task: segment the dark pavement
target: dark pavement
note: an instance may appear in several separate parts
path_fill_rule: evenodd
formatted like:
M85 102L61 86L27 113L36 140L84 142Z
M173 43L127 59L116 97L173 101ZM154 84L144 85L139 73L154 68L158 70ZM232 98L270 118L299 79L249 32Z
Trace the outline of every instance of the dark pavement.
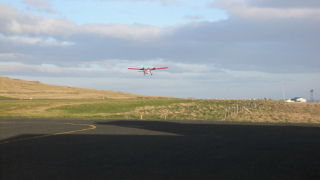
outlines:
M26 179L255 179L320 179L320 125L312 124L281 124L226 122L200 121L165 121L143 120L92 120L70 119L43 119L21 118L1 118L1 180Z

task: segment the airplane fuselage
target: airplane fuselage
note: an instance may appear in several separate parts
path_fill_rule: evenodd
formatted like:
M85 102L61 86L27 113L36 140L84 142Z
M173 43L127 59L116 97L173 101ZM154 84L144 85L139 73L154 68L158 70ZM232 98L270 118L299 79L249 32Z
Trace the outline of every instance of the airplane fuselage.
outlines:
M152 76L151 69L152 68L147 68L145 69L144 70L144 74L151 74Z
M145 74L151 74L152 76L152 72L151 71L153 70L166 69L169 67L154 68L156 67L152 68L147 68L141 67L143 68L127 68L130 70L141 70L137 72L143 72L145 76Z

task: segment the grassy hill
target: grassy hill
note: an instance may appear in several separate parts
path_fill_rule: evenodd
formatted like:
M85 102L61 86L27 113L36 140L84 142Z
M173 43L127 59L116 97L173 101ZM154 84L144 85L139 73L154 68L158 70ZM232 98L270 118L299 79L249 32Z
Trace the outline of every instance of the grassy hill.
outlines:
M276 101L262 101L240 100L196 100L172 98L167 98L157 99L110 99L106 100L100 99L76 99L54 100L16 100L12 101L8 100L0 100L0 117L26 117L49 118L81 118L104 119L141 119L139 118L158 120L164 119L185 120L220 120L233 121L287 123L320 123L320 104L316 103L288 103ZM251 113L243 109L245 106Z
M36 81L28 81L3 77L0 76L0 95L1 99L8 99L12 98L23 99L72 99L121 99L146 98L157 98L157 97L137 95L136 94L126 93L118 91L107 91L91 89L79 88L63 86L51 85L44 84L40 82Z
M187 120L215 120L238 121L259 122L320 123L320 104L316 103L289 103L277 101L247 100L196 100L173 98L166 98L150 96L145 96L120 92L95 90L62 86L48 85L38 82L13 79L4 77L0 77L1 82L0 101L0 117L30 117L53 118L82 118L105 119L141 119L139 118L157 120L164 119ZM1 99L30 99L60 99L58 100L41 100L9 101ZM244 107L250 110L244 110Z

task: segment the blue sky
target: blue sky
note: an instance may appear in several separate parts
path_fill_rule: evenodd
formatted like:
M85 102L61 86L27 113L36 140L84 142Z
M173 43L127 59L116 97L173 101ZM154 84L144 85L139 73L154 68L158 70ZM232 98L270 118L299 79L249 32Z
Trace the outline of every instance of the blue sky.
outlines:
M209 0L205 1L153 0L28 0L16 1L2 0L0 4L0 38L1 48L0 75L13 78L38 81L42 83L106 90L120 91L148 95L180 97L213 98L236 98L240 99L268 97L274 99L282 99L284 89L286 98L298 96L310 98L310 89L314 89L314 97L320 100L320 17L320 3L316 0L301 1L297 0L284 0L280 2L275 0ZM144 76L140 73L126 70L129 67L143 67L169 66L167 70L155 71L153 76Z
M162 27L172 26L197 20L206 21L217 21L228 17L227 13L221 9L214 9L206 7L208 1L196 1L170 2L164 3L160 1L138 1L122 0L124 1L82 0L75 1L69 0L41 1L43 2L47 2L49 8L55 11L54 13L46 13L44 5L39 7L35 7L27 3L27 1L17 1L3 0L2 3L14 6L26 12L32 13L38 16L48 17L52 18L65 17L78 25L90 24L94 23L105 24L117 23L130 25L135 24L139 24L150 25L158 27ZM34 0L35 3L40 2Z

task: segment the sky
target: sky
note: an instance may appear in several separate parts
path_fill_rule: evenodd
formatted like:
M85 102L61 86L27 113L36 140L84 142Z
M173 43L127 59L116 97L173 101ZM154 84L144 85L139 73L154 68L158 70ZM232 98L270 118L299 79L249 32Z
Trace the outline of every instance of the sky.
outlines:
M311 88L315 99L320 99L320 0L315 0L149 0L0 0L0 76L41 82L47 84L126 92L145 95L185 98L192 97L203 99L259 99L264 97L279 100L285 98L303 97L309 100ZM168 67L168 69L154 71L152 76L127 69L143 67Z

